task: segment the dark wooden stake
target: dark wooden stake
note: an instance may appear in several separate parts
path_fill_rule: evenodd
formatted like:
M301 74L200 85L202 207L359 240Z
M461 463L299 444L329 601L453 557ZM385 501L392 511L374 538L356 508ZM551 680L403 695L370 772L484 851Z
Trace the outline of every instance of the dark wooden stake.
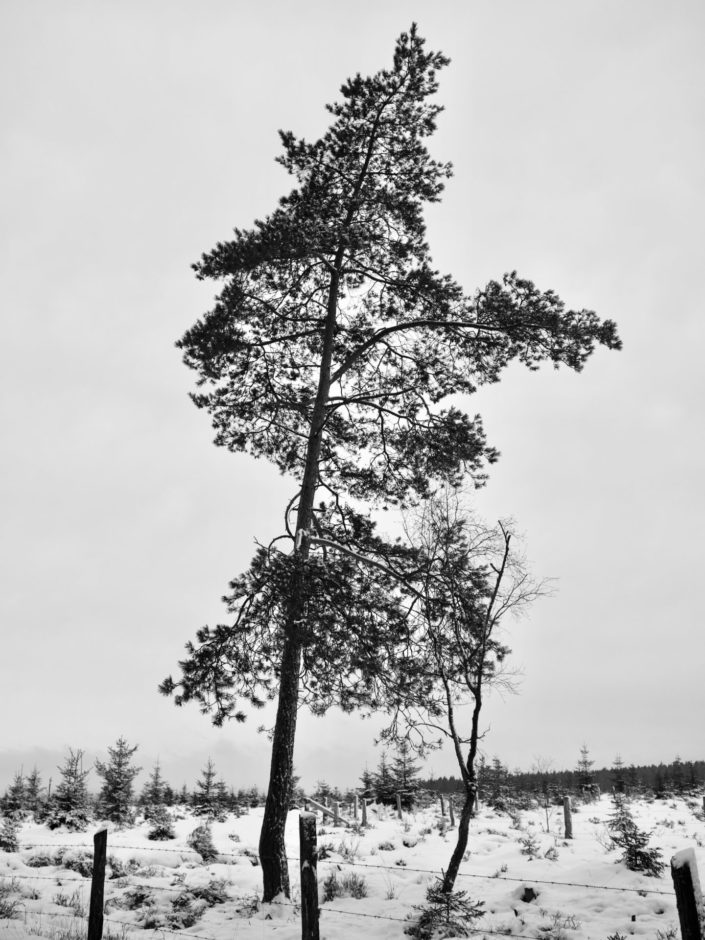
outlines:
M403 817L402 810L401 796L398 791L396 794L396 802L398 817L401 821Z
M361 824L364 828L368 826L367 805L367 800L363 797L361 804Z
M88 940L101 940L103 931L104 903L104 888L107 848L107 829L101 829L94 834L94 851L88 929Z
M453 802L452 797L448 797L448 805L450 825L451 829L455 827L455 820Z
M442 793L438 795L440 796L440 801L441 815L443 817L445 817L446 813L445 805L445 801Z
M672 857L670 865L681 929L682 940L702 940L703 936L699 913L701 903L701 890L694 851L690 848L677 853Z
M569 796L564 796L563 804L564 812L564 821L565 839L573 839L572 818L572 814L571 801Z
M300 853L301 907L302 940L319 940L319 908L317 878L317 847L316 816L312 813L301 813L299 819Z
M333 801L332 805L333 809L334 819L334 825L338 826L341 824L340 811L340 806L338 801Z
M354 794L353 805L354 819L357 823L359 816L359 798L357 793Z

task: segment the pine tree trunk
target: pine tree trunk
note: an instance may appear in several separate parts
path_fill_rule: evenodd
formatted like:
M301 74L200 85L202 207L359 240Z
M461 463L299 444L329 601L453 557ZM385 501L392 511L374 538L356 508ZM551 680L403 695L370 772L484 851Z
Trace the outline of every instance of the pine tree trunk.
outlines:
M304 570L299 570L292 583L285 628L286 637L282 656L278 705L273 738L269 784L259 845L259 853L263 871L263 902L269 902L280 893L291 896L285 842L285 828L292 791L293 761L302 652L301 629L306 613ZM312 522L314 500L318 481L319 463L326 408L329 394L333 341L335 330L340 271L344 250L339 249L328 289L327 316L323 339L318 389L312 413L306 459L299 498L296 530L307 534ZM309 550L307 539L303 539L296 551L302 565L306 566Z
M456 845L443 879L442 892L447 893L452 892L464 854L466 850L468 841L469 823L474 814L474 807L476 795L476 790L474 786L466 787L465 800L458 824Z
M299 674L301 658L301 646L297 637L290 636L286 642L282 658L281 679L277 713L273 739L269 786L259 844L259 855L263 873L263 901L268 902L282 892L289 898L290 889L285 840L285 829L292 789L294 743L297 717Z

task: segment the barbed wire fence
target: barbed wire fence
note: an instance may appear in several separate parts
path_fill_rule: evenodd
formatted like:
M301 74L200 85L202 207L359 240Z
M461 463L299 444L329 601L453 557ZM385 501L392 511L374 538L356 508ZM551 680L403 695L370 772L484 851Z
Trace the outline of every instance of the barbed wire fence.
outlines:
M700 902L698 875L693 850L685 850L672 858L671 869L674 891L533 878L463 871L459 873L459 878L490 880L520 884L667 897L676 899L683 940L703 940L697 909ZM58 911L24 909L24 918L31 931L40 935L42 918L76 924L76 932L63 930L63 936L85 936L85 903L75 900L71 914L66 899L67 911ZM84 891L90 883L92 893L95 887L95 877L68 870L66 875L19 874L10 869L6 875L0 872L0 888L5 879L18 882L53 881L59 887L80 886ZM103 934L103 923L108 925L107 940L119 940L129 934L144 931L144 926L139 923L105 915L101 896L101 920L99 930L89 922L88 940L100 940ZM409 925L413 922L409 915L404 917L343 909L328 905L319 907L317 883L315 884L315 903L309 906L314 913L317 927L319 913L346 918L380 920ZM125 845L117 843L111 846L111 853L124 852L171 854L186 858L201 855L196 849ZM318 858L316 853L316 865L340 870L344 867L395 871L398 866L372 863L348 858ZM21 850L50 849L56 852L93 852L95 874L96 844L84 843L21 843ZM131 874L129 883L119 885L128 889L139 888L149 892L182 893L188 888L185 884L157 885L134 880ZM486 936L504 936L537 940L534 936L487 927L467 928L470 933ZM294 913L301 913L304 906L303 881L301 903L280 899L275 900L278 906L290 908ZM443 872L431 869L403 866L403 871L440 878ZM254 864L252 857L243 852L217 852L218 859L228 858L240 860L246 857ZM174 928L160 924L153 928L163 935L184 934L184 928ZM310 850L302 842L300 856L287 856L287 860L300 866L302 858L311 856ZM305 940L314 935L311 924L302 924L302 936ZM215 938L189 931L186 936L199 940L215 940ZM334 807L328 814L339 819L339 807ZM302 812L301 817L313 817L315 834L316 815ZM113 880L126 882L128 877L124 876ZM56 864L61 864L61 856L56 854ZM105 875L103 859L103 881Z

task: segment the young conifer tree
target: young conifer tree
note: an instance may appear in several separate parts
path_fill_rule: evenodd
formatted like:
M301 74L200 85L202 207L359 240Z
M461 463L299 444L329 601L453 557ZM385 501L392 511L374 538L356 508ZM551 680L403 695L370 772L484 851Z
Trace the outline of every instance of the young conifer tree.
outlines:
M82 831L87 827L90 817L89 798L86 781L90 769L83 770L83 750L79 748L75 751L70 749L63 766L59 768L61 779L50 799L47 815L47 825L53 829L63 825L73 831Z
M397 784L393 770L385 752L382 752L378 765L373 777L374 783L374 792L375 800L383 804L393 805L396 800Z
M345 709L383 706L391 694L384 678L402 667L406 620L391 568L405 563L406 552L378 537L360 505L388 505L426 497L438 482L457 483L467 473L479 484L497 452L487 444L480 418L442 402L450 393L473 393L478 385L495 382L512 359L534 368L543 360L580 370L596 345L620 346L614 324L588 311L567 311L558 297L511 273L469 297L453 279L434 270L425 238L423 206L438 201L451 168L431 158L426 146L441 108L435 101L438 71L449 63L441 53L427 52L415 26L396 42L392 66L368 78L357 75L342 86L340 101L328 107L333 123L313 144L283 132L281 163L296 183L272 214L205 255L196 266L197 276L224 282L215 306L178 343L201 386L193 401L210 413L218 446L266 458L296 481L280 538L257 552L248 571L233 581L226 601L233 623L200 630L181 666L181 680L167 679L160 688L180 704L194 699L220 724L228 717L244 720L240 699L255 706L277 699L269 786L260 840L265 901L290 889L283 832L290 801L297 711L303 702L319 715L334 703ZM397 677L395 689L413 687Z
M144 809L144 815L147 820L152 819L155 813L162 815L161 811L165 805L167 786L162 776L160 764L157 760L143 789L140 798L140 803Z
M592 785L594 780L594 775L592 769L594 761L590 759L589 750L586 744L583 744L580 749L580 758L576 767L576 772L578 776L578 784L582 787L587 787Z
M39 814L42 808L43 796L45 789L41 782L41 774L35 765L32 771L25 779L25 804L28 811L34 814Z
M14 813L21 812L27 808L27 791L25 779L21 770L15 773L12 781L1 801L3 811L6 813Z
M419 787L418 779L420 768L419 763L414 760L411 746L407 740L402 739L398 744L392 763L392 770L396 791L400 793L402 805L405 809L411 809L414 804Z
M103 817L113 822L121 828L133 821L133 809L134 797L133 790L134 780L141 768L132 766L131 760L139 746L130 747L124 738L120 736L114 747L108 747L109 759L107 763L96 760L95 765L96 772L103 778L103 783L98 799L98 808Z
M222 820L225 814L227 799L227 792L224 782L216 780L216 772L214 762L209 758L205 767L202 771L202 776L197 782L192 797L192 807L195 815L205 817L210 820Z

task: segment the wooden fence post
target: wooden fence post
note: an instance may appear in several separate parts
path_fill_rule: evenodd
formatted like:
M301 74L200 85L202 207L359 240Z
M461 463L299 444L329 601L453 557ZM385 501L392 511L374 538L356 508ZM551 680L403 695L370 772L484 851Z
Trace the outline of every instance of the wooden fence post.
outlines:
M94 834L94 850L88 926L88 940L101 940L103 931L104 903L104 888L107 848L107 829L101 829Z
M353 807L354 819L357 823L359 816L359 798L356 792L353 799Z
M340 813L340 806L338 801L333 801L332 805L334 816L334 825L338 826L341 824Z
M316 816L312 813L299 813L300 854L301 912L302 940L319 940L319 910L317 876L317 849Z
M690 848L676 853L671 859L670 867L676 898L681 930L682 940L702 940L703 936L699 912L702 905L701 890L694 850Z
M440 798L441 816L445 817L446 814L445 803L444 797L442 793L439 794Z
M573 839L572 818L572 813L571 800L569 796L564 796L563 802L564 816L564 831L566 839Z
M367 802L364 796L361 805L361 824L364 828L368 826L367 808Z
M455 828L455 822L453 802L452 796L449 796L448 801L448 805L450 824L451 828Z
M401 821L403 819L402 810L401 796L398 791L396 794L396 802L398 817Z

